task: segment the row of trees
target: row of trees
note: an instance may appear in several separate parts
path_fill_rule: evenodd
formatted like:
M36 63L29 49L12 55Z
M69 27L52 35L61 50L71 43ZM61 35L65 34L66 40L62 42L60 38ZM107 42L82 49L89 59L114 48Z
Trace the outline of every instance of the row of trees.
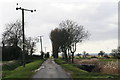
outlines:
M100 51L98 54L99 58L101 55L101 57L110 58L110 56L116 58L120 58L120 47L116 48L118 49L113 49L110 54L106 54L104 51ZM86 58L91 55L88 53L85 52L87 51L83 51L83 54L82 54L79 53L75 55L80 57L83 56L81 57ZM92 56L90 57L95 57L98 58L96 56Z
M74 61L74 54L76 50L77 46L76 48L77 43L83 42L83 40L87 39L89 35L88 31L85 31L84 27L78 24L77 23L70 20L64 20L66 21L62 21L59 25L59 27L54 29L55 30L52 30L50 34L50 38L52 43L53 50L53 54L54 58L58 58L58 53L61 52L63 53L63 58L64 58L68 61L70 61L72 57L72 64Z
M83 54L79 53L75 55L81 57L81 55L84 59L85 58L90 55L88 54L90 53L86 53L86 51L83 51Z
M2 35L2 46L3 44L2 51L2 56L3 60L7 60L16 59L20 58L22 54L22 45L23 47L22 40L22 34L23 34L22 30L22 26L21 21L17 20L15 23L11 23L6 25L5 28L6 26L4 33ZM31 56L32 54L35 50L34 48L36 43L35 39L34 39L31 37L26 37L25 40L25 45L24 43L25 47L25 51L26 55L30 54Z
M113 49L110 55L112 56L120 59L120 45L117 49Z
M120 58L120 47L116 48L118 49L113 49L109 55L110 56L117 58ZM100 51L100 53L98 53L98 56L102 56L103 57L104 56L105 57L109 56L107 54L106 55L104 51Z

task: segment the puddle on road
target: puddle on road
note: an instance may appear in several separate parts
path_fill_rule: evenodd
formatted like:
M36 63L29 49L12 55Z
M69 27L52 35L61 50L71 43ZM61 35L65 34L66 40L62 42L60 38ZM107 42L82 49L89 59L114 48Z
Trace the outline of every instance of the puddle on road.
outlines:
M36 72L40 71L40 70L45 68L45 66L41 66L41 67L35 70L34 72Z

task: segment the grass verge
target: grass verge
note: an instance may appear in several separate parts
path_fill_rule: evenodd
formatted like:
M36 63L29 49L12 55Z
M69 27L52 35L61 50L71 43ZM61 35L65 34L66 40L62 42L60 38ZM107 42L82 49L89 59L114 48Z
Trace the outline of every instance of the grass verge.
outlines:
M7 73L6 74L6 76L2 79L5 80L3 79L14 78L30 78L35 72L33 71L40 67L40 65L45 61L43 60L36 60L36 61L26 64L26 65L25 69L23 66L21 66L17 68L12 71L3 71L3 74Z
M9 70L13 70L22 64L20 62L16 60L17 61L13 61L13 63L5 64L2 66L2 70L4 71Z
M115 80L116 80L116 78L120 77L117 75L103 74L98 73L88 72L78 68L78 67L73 64L69 64L67 63L63 60L59 59L55 59L55 62L60 65L66 70L71 71L71 77L74 79L79 78L83 78L81 79L85 78L90 79L91 78L93 80L93 79L102 78L115 78Z

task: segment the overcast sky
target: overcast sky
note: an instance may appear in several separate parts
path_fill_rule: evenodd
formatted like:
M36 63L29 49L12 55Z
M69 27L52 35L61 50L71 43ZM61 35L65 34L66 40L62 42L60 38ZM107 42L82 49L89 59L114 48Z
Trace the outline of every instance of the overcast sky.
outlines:
M69 19L74 21L81 25L83 25L86 30L88 30L91 35L90 38L82 43L77 44L77 49L76 53L81 53L84 51L88 52L89 53L97 53L101 50L105 51L107 53L111 52L111 50L117 48L118 44L118 1L120 0L0 0L0 35L4 31L5 25L5 24L9 23L14 22L19 19L21 19L21 12L20 10L16 10L16 7L22 7L29 9L34 9L38 10L34 13L29 12L25 12L25 33L27 37L31 36L32 37L36 37L41 35L45 36L43 38L43 47L47 47L47 51L52 51L52 47L51 42L49 38L50 31L57 27L60 22L64 20ZM38 51L40 51L40 43L38 43L37 46ZM20 4L17 6L16 3ZM1 40L1 35L0 37Z

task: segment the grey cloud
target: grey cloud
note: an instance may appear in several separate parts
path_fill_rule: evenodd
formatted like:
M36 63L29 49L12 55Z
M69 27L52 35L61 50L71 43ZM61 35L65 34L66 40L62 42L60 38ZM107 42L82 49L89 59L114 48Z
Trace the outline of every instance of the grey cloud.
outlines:
M37 13L35 19L36 19L35 24L37 29L35 29L36 33L37 31L41 31L38 33L42 34L42 33L46 34L45 32L49 31L58 25L61 21L66 19L70 19L77 22L82 25L85 26L86 30L87 30L91 32L91 36L94 36L94 40L108 39L117 38L116 36L117 34L117 27L116 29L117 24L117 20L109 20L115 15L117 15L117 4L115 3L110 2L100 3L93 3L87 4L89 3L83 4L88 8L86 8L81 10L79 7L81 6L79 5L84 5L81 3L58 3L52 2L54 3L46 3L38 7L37 8L41 7L40 8L39 10L38 8L39 13ZM69 10L67 11L64 10L64 5L72 6L74 7ZM109 24L114 24L115 28L112 28L112 31ZM55 6L54 6L51 4L59 4ZM62 4L65 4L61 7L58 7ZM33 24L32 26L34 26ZM48 32L47 34L49 34ZM41 32L42 31L44 32Z
M62 20L69 19L75 21L81 25L83 25L87 31L88 30L91 34L91 40L101 40L116 39L117 37L117 19L115 18L118 18L114 15L118 15L117 12L118 8L117 7L117 0L116 1L110 0L105 2L102 0L97 0L99 1L93 0L85 0L86 1L80 0L52 0L51 2L47 0L43 1L35 1L33 0L32 2L30 1L23 3L23 5L24 7L37 10L36 13L31 13L33 14L26 12L25 15L26 26L25 24L26 30L26 35L30 36L34 36L43 35L48 36L51 30L58 26L58 25ZM9 21L13 20L12 17L15 19L20 18L21 20L21 12L19 11L15 11L15 7L17 6L12 6L15 2L9 6L11 6L13 7L9 7L7 4L3 11L3 13L4 19L2 16L3 20L3 23L9 22ZM46 38L45 43L49 40L47 39ZM10 9L6 11L7 8L9 8ZM109 24L113 24L112 26ZM83 8L83 9L81 8L82 6ZM10 13L10 14L7 13L11 12ZM114 18L113 18L114 16L116 17ZM22 3L20 3L21 4L22 6Z

